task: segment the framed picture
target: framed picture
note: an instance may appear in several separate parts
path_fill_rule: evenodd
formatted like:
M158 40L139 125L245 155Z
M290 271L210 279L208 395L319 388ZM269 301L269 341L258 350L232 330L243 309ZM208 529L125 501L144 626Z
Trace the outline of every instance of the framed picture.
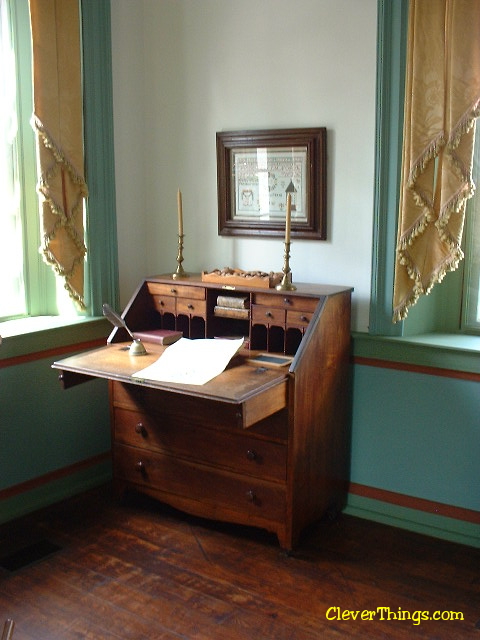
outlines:
M283 236L285 232L286 204L287 194L291 193L291 238L326 240L326 128L304 128L300 129L216 132L218 204L218 230L220 235L233 236Z

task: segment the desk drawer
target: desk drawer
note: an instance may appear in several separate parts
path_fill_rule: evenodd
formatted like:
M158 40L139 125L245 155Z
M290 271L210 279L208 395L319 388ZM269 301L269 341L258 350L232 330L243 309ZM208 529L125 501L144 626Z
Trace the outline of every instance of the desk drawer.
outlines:
M177 301L177 315L183 314L189 316L194 316L206 317L206 301L204 300L189 299L179 298Z
M161 314L167 313L176 314L176 298L169 296L153 296L153 303L156 310Z
M285 323L285 310L273 307L268 307L260 305L252 305L252 324L274 325L283 327Z
M137 412L114 408L115 442L134 446L138 448L178 455L186 459L219 467L270 480L286 481L286 445L250 436L248 432L243 431L239 432L206 429L194 424L181 423L166 416L150 416Z
M164 495L167 502L169 494L181 499L182 497L202 503L219 510L218 514L233 512L241 513L248 518L275 521L283 521L286 515L286 492L285 485L266 482L247 476L231 473L204 465L196 464L167 455L155 453L129 446L117 444L114 449L114 459L115 477L142 488L155 490Z
M294 296L290 296L288 294L280 294L254 293L253 296L253 300L254 304L261 305L268 307L273 307L296 310L302 310L310 312L314 312L318 304L318 299L314 298Z
M287 382L285 378L278 384L267 389L262 393L238 403L221 402L192 395L181 394L134 385L125 384L116 382L112 382L113 405L120 407L135 410L148 415L160 415L165 419L178 420L184 424L190 424L194 418L196 425L214 428L236 428L245 429L250 427L281 410L287 406Z
M164 296L189 298L190 299L204 300L206 296L205 288L178 284L165 284L161 283L147 282L147 286L149 293L155 296Z
M297 311L287 311L287 319L286 321L288 326L300 327L304 327L308 326L309 322L310 322L313 315L313 312Z

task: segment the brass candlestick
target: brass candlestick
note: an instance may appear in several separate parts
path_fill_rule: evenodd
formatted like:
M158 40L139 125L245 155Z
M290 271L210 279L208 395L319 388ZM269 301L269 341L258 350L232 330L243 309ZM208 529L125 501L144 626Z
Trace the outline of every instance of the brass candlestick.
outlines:
M292 283L290 265L289 267L290 249L290 242L285 242L284 259L284 263L282 271L284 275L280 283L276 287L277 290L282 291L292 291L297 289Z
M184 270L182 265L183 259L184 261L183 254L183 242L184 234L178 234L178 242L177 263L177 267L176 271L172 275L172 279L179 279L188 277L188 274Z

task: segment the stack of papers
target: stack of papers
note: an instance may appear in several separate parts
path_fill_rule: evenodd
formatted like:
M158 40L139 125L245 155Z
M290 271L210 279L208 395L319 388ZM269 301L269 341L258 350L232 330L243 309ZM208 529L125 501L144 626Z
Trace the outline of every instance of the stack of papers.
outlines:
M223 372L232 358L242 346L244 339L200 339L194 340L182 338L167 348L155 363L133 374L132 377L147 380L185 384L202 385Z

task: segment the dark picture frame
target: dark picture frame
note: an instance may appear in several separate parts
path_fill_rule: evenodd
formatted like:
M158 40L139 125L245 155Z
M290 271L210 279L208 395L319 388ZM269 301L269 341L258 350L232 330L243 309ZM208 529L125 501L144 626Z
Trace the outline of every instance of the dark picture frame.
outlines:
M299 239L327 240L326 191L326 127L314 128L230 131L216 133L218 208L218 235L233 236L280 237L285 235L286 193L291 193L291 237Z

